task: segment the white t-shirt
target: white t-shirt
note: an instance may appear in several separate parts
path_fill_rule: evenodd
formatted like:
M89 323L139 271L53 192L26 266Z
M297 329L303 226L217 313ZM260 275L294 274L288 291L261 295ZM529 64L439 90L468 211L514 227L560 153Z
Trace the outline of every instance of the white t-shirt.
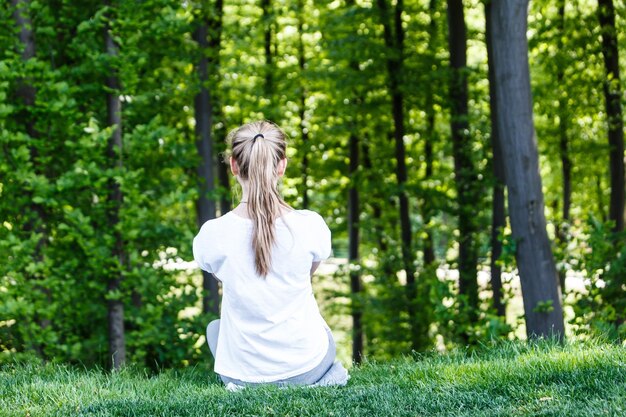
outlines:
M256 274L252 240L253 222L229 211L219 218L207 221L193 240L194 257L200 268L214 274L222 283L223 292L220 328L216 353L215 370L218 374L248 382L271 382L302 374L311 370L321 363L329 347L326 324L321 316L312 290L310 272L312 263L328 258L331 252L331 232L320 215L308 210L294 210L275 220L276 242L272 251L271 270L265 278Z

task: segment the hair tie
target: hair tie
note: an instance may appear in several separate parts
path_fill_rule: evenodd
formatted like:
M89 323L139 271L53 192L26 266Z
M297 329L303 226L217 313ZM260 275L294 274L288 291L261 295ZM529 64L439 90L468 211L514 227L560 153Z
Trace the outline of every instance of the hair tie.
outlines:
M263 134L260 133L258 134L255 136L254 135L253 141L254 141L259 137L263 139L264 139L264 138Z

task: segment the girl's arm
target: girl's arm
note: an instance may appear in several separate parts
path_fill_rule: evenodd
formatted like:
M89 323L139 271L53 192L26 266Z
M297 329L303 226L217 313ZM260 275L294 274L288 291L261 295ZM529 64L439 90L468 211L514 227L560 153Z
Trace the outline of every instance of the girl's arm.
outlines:
M321 262L319 261L317 262L313 262L311 267L310 274L312 276L320 264Z

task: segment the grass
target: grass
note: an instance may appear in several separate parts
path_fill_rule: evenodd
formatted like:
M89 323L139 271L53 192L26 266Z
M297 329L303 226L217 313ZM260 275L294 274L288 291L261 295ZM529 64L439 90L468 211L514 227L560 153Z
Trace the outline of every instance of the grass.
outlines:
M621 416L626 415L626 348L596 341L561 345L550 342L533 343L512 342L481 348L475 353L455 352L443 355L430 353L386 363L367 363L352 370L352 377L347 387L321 388L294 388L256 387L233 393L227 392L211 372L199 369L171 370L152 375L131 368L115 373L78 369L62 365L38 365L14 363L0 367L0 416L321 416Z

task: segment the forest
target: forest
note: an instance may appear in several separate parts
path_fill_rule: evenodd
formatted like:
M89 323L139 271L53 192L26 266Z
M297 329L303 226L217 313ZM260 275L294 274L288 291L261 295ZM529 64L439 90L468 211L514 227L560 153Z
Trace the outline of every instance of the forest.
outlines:
M626 6L612 0L128 0L11 0L0 8L0 363L17 359L54 361L115 369L131 363L154 369L183 367L210 361L203 328L219 313L219 284L192 262L191 243L201 224L234 208L240 196L223 157L227 132L249 121L267 119L283 127L289 136L289 168L281 187L286 202L296 209L312 209L323 215L333 234L333 256L312 279L324 316L345 331L338 342L347 360L388 359L416 352L472 346L495 339L555 338L584 340L599 335L623 345L626 335L626 261L623 91L620 78L626 47Z

